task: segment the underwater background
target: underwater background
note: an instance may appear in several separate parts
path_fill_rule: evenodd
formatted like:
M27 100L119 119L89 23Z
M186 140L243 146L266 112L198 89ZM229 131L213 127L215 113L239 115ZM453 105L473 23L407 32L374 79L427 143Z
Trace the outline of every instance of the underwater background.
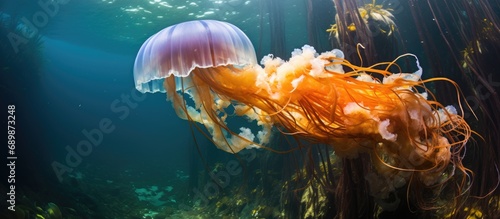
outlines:
M217 149L212 142L189 123L179 118L164 93L142 94L135 89L133 73L134 63L139 48L148 37L169 26L189 20L211 19L229 22L240 28L254 44L258 61L269 53L287 60L293 50L306 44L311 45L320 53L334 49L333 34L327 31L335 22L334 1L276 0L209 0L205 1L155 0L58 0L18 0L0 2L0 80L2 120L5 127L15 115L15 154L9 154L8 142L2 150L3 168L0 191L5 197L1 204L0 218L258 218L334 218L338 211L325 206L310 210L302 197L307 183L290 183L297 178L312 178L307 174L296 174L308 162L300 152L278 153L261 149L245 150L236 155ZM380 49L393 50L376 57L378 61L390 61L408 51L419 57L424 79L438 75L451 78L466 92L477 88L461 76L447 70L447 66L460 64L438 62L430 56L449 56L440 31L427 29L426 38L437 53L426 51L422 45L427 43L418 32L410 9L415 4L427 5L426 1L379 1L375 3L392 9L399 33L393 44L404 45L404 49L384 47ZM374 212L370 218L389 218L404 215L418 219L422 214L406 210L396 210L386 214ZM477 122L469 115L473 131L478 127L493 130L492 138L484 140L496 148L497 128ZM268 147L286 152L289 148L287 137L275 137ZM467 17L470 11L450 7L447 1L435 1L442 7L449 7L459 16ZM492 19L500 14L499 1L488 1ZM497 73L489 78L495 91L499 91L499 77ZM428 11L423 11L426 24L435 24ZM489 44L493 54L499 54L496 39ZM443 27L445 32L466 28L468 24L459 24L463 27ZM318 158L326 156L320 149L312 149ZM9 131L3 130L1 139L9 140ZM490 63L498 63L498 56L490 55ZM15 194L15 204L8 202L13 190ZM431 72L435 65L441 66L442 72ZM224 179L223 184L216 185L214 178ZM487 102L498 96L492 95L480 101ZM498 177L478 174L481 179ZM479 104L467 98L472 108ZM353 206L352 211L370 206ZM484 153L463 162L472 162ZM359 6L373 1L359 1ZM493 186L487 185L484 191L490 191ZM408 71L416 71L415 67L409 67ZM15 160L15 167L7 165ZM435 91L436 96L447 96ZM488 138L488 134L480 133L482 137ZM499 125L492 117L491 123ZM451 104L444 98L444 105ZM8 209L15 205L15 212ZM326 201L316 198L320 204Z

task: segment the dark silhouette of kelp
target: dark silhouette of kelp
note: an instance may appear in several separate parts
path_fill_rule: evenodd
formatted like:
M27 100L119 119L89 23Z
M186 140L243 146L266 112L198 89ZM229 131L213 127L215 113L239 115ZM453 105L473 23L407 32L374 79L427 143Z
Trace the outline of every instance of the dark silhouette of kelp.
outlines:
M43 62L43 58L42 54L43 44L42 36L38 33L30 34L27 29L22 26L20 21L20 17L15 15L10 15L0 12L0 75L2 83L0 86L3 91L4 89L16 92L25 92L29 86L38 80ZM16 41L17 39L21 39L21 41Z

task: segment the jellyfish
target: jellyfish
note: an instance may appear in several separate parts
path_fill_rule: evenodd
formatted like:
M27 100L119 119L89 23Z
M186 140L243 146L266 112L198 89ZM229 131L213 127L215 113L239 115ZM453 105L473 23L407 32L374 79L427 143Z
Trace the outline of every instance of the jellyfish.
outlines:
M168 27L147 39L140 49L136 58L134 68L134 77L137 91L146 92L166 92L168 100L172 102L178 116L183 119L203 124L215 145L222 150L232 153L236 153L247 147L257 147L254 143L265 145L270 139L272 124L267 116L255 107L234 102L236 99L226 96L219 89L229 92L230 87L235 88L239 86L238 90L252 89L249 85L248 78L239 78L230 84L228 80L220 77L220 81L204 81L205 76L214 75L218 71L231 73L244 71L257 63L254 48L250 40L240 29L229 23L211 20L199 20L186 22ZM262 129L256 132L247 127L239 127L240 132L229 129L225 119L229 116L227 108L231 106L235 114L257 122ZM243 99L246 92L242 91L238 95ZM192 105L187 104L192 101Z
M204 126L207 135L218 148L230 153L237 153L246 148L262 148L273 150L269 143L273 132L296 137L312 143L321 143L333 148L337 156L343 159L355 159L361 155L368 155L374 176L367 180L373 196L387 196L396 189L411 182L428 187L438 187L446 183L458 172L466 178L469 174L461 162L464 147L473 133L460 114L463 110L460 101L460 90L454 82L445 78L421 79L423 71L416 56L409 54L401 55L394 60L365 67L355 65L346 60L343 51L336 49L318 54L313 47L307 45L293 51L290 59L286 61L271 54L263 57L258 64L251 41L239 28L226 22L211 20L198 20L185 22L165 28L145 41L137 55L134 67L135 87L142 92L166 92L167 100L171 102L179 117ZM434 82L446 82L455 86L458 107L441 105L425 85ZM403 72L396 62L403 58L415 58L416 72ZM243 117L256 125L234 129L234 125L228 124L228 117ZM467 186L465 181L458 186Z

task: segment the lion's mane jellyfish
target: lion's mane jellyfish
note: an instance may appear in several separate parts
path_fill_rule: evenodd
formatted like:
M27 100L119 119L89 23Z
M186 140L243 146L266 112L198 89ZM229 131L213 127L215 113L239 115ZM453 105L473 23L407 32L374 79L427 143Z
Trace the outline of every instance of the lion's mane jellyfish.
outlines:
M461 186L466 187L468 172L462 165L463 149L472 132L455 107L441 105L425 85L429 82L442 81L455 85L458 110L462 112L458 87L453 81L443 78L421 79L422 71L417 59L415 72L389 71L401 69L395 62L401 58L417 58L411 54L402 55L395 60L366 67L354 65L344 58L343 52L337 49L319 54L313 48L307 45L295 50L288 61L269 55L264 57L258 66L251 42L240 29L225 22L207 20L186 22L169 27L150 37L142 46L137 56L134 71L136 87L141 92L166 92L179 117L205 125L216 146L225 151L235 153L247 147L266 147L274 126L278 133L289 135L314 143L321 143L333 147L337 156L347 159L356 158L362 153L369 154L372 174L367 175L371 195L382 198L410 181L429 187L440 185L449 180L458 169L464 178ZM246 117L260 126L262 130L256 131L243 126L237 131L232 131L226 123L226 118L233 115Z

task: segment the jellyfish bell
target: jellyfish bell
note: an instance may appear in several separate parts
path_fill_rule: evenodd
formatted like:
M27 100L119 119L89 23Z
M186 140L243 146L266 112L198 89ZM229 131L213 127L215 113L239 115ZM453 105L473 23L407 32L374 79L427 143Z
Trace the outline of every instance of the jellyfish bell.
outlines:
M262 145L268 142L272 127L269 123L265 122L266 116L256 114L260 110L247 106L241 105L229 98L216 93L213 89L217 84L208 84L195 75L211 74L216 71L226 71L237 72L256 65L256 57L253 45L249 39L240 29L233 25L225 22L212 20L197 20L177 24L166 28L148 38L141 47L136 57L134 68L134 77L136 89L142 92L166 92L168 100L172 102L178 116L183 119L200 123L204 125L216 146L225 151L235 153L245 148L257 147L257 144ZM256 121L257 125L262 127L261 131L255 132L247 127L240 127L238 133L229 129L226 119L229 115L230 107L235 114L248 118L251 121ZM227 83L222 80L217 83Z
M225 22L212 20L198 20L196 21L190 21L170 26L149 37L142 45L136 57L134 68L134 77L137 91L146 92L165 92L163 85L163 79L172 75L176 77L188 77L195 68L209 68L221 66L234 65L240 66L257 64L254 48L251 42L248 38L240 29L233 25Z

